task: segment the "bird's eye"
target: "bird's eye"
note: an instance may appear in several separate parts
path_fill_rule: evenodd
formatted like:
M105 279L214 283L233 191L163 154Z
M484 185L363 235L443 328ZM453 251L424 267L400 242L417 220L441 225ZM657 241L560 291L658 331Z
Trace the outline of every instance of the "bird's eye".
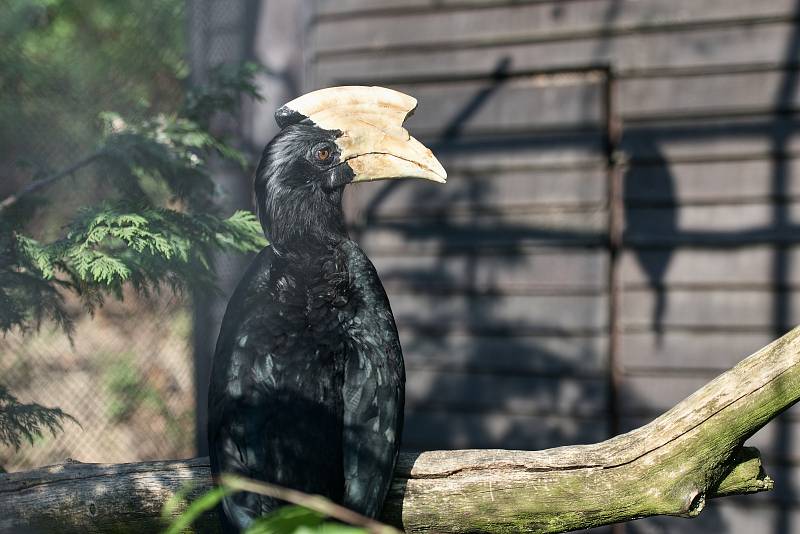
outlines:
M329 160L333 152L327 147L323 147L316 150L315 156L318 161L325 162Z

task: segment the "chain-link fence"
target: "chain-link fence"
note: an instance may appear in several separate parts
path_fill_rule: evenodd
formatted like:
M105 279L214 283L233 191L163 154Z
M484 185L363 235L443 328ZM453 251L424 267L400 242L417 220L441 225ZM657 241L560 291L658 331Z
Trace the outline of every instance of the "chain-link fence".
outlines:
M8 446L0 449L0 463L6 470L15 471L62 461L69 458L85 462L121 462L145 459L191 457L194 452L194 387L192 377L192 360L189 340L191 328L190 315L182 300L173 296L145 301L129 295L123 303L110 302L92 317L78 308L71 310L76 316L76 328L71 341L65 333L47 324L38 335L9 334L0 344L0 376L21 401L59 407L76 419L67 421L63 430L54 436L47 434L33 444L24 443L18 450Z

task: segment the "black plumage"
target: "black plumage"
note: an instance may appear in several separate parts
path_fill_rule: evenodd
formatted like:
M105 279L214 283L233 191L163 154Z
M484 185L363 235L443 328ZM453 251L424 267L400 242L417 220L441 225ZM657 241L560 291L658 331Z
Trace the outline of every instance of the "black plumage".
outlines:
M403 420L404 373L401 349L389 302L373 265L345 230L341 201L344 186L353 179L354 172L341 158L336 141L343 132L319 128L308 120L289 122L264 150L255 183L259 216L270 244L255 258L230 300L217 342L209 394L209 440L212 474L228 472L326 496L371 518L380 512L396 462ZM272 510L282 503L247 492L225 497L222 516L226 531L238 532L254 518Z

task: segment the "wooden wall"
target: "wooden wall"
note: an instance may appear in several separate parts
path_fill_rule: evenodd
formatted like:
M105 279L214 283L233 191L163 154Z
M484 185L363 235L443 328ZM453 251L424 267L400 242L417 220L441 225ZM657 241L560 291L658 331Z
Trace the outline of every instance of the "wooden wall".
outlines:
M453 447L536 448L598 440L653 418L723 370L800 321L800 139L796 112L800 101L798 0L317 0L307 40L308 88L351 83L388 85L416 96L421 104L407 127L433 148L449 172L448 185L402 182L370 184L358 188L348 200L357 236L385 281L400 329L408 370L406 447L414 449ZM795 409L754 437L779 485L774 494L715 503L698 520L658 519L631 523L626 532L800 532L797 502L800 492L800 427Z

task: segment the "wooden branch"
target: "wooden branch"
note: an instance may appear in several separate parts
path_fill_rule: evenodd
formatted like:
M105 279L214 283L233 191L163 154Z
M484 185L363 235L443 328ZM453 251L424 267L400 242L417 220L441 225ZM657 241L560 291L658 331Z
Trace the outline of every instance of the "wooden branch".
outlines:
M694 517L702 511L708 498L770 490L773 482L764 474L757 449L741 446L746 439L800 398L800 327L746 359L646 426L598 444L563 447L541 451L476 450L436 451L401 456L383 515L384 520L412 532L560 532L664 514ZM187 483L194 484L187 497L190 501L210 486L209 468L205 459L110 465L69 463L28 472L0 475L0 532L34 527L43 531L122 532L155 531L163 525L160 514L162 503ZM210 513L201 520L201 531L216 531L216 520Z
M103 156L103 151L98 151L87 156L75 162L62 170L40 179L29 183L17 192L8 196L0 201L0 212L4 211L15 204L22 198L43 189L56 182L64 178L72 175L82 168L87 166Z

